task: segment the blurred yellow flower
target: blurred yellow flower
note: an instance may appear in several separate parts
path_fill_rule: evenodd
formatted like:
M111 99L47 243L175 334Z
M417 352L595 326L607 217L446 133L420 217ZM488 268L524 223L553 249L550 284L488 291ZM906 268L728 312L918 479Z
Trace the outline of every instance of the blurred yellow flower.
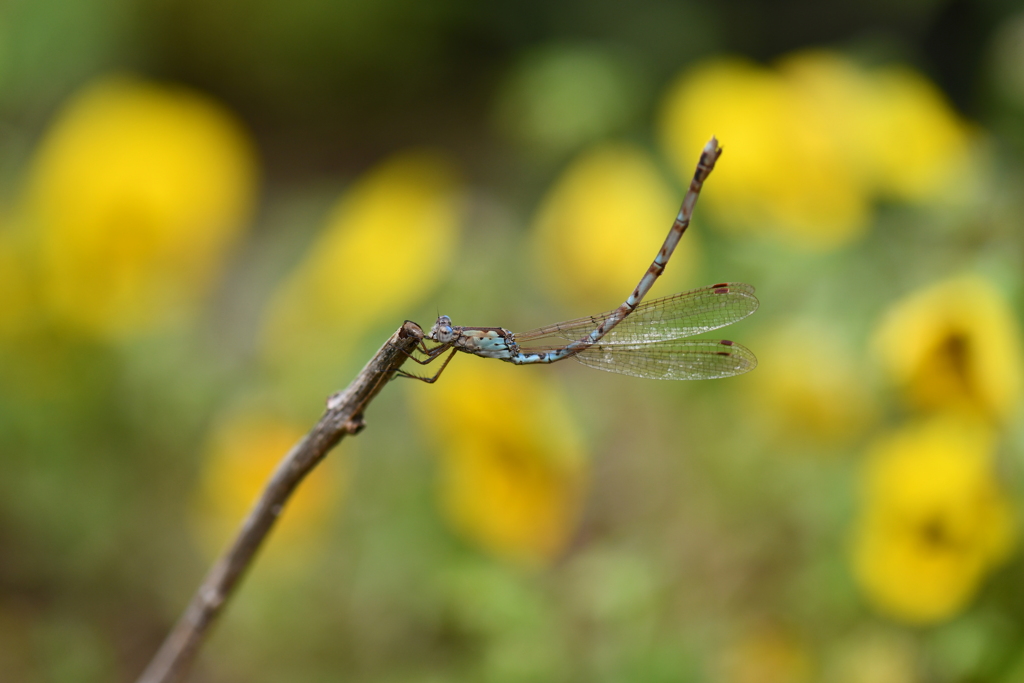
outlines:
M845 342L830 329L819 324L806 323L777 330L755 344L760 362L760 371L752 374L750 383L744 390L752 409L766 417L771 430L790 447L799 444L822 445L839 444L856 438L874 418L874 412L862 370L852 361L853 353L847 350Z
M1022 366L1020 333L1013 312L996 288L986 279L969 275L944 281L914 293L894 304L886 314L874 336L874 347L889 375L897 382L913 405L927 409L958 409L1005 418L1013 413L1020 400Z
M921 75L905 67L891 67L875 74L875 92L860 151L871 149L871 167L876 189L880 195L906 201L935 201L962 194L979 172L972 155L974 132L951 108L939 90Z
M190 90L126 79L105 80L88 87L68 103L46 135L34 159L26 200L27 217L39 235L44 304L55 320L99 337L116 338L149 330L189 317L222 268L224 257L250 215L254 202L256 167L252 146L238 122L218 104Z
M459 358L448 367L440 382L416 397L418 418L437 443L440 454L440 493L443 509L452 525L467 538L499 557L533 567L551 561L567 546L579 514L588 469L580 437L564 403L553 386L522 368L477 362L471 358Z
M861 236L872 216L872 202L879 196L918 201L943 200L949 192L961 189L971 172L972 133L927 79L905 67L890 67L868 71L841 56L821 50L791 54L772 70L738 58L711 60L681 75L665 96L660 124L663 143L683 179L692 174L692 153L714 132L722 142L728 163L722 163L707 194L709 207L726 227L739 231L763 231L808 249L832 249Z
M239 528L277 466L292 447L300 441L307 429L266 411L243 411L225 416L215 425L208 437L196 497L196 535L203 548L212 555L220 553ZM347 483L347 474L340 456L336 451L316 467L303 481L286 506L273 533L275 540L294 547L315 539L324 528Z
M746 231L767 231L807 248L832 248L850 241L864 231L870 212L865 189L856 171L844 156L841 136L829 129L829 121L822 117L816 101L791 83L783 74L740 59L722 59L700 65L679 78L665 97L661 119L661 134L664 144L682 179L691 177L693 150L699 150L712 133L719 137L725 154L706 190L705 204L727 228Z
M980 424L944 416L900 430L877 441L869 452L863 475L862 510L853 536L853 569L867 597L879 610L895 618L912 623L935 623L953 616L969 602L985 574L1005 558L1015 543L1015 521L1009 500L996 479L993 460L994 434Z
M971 127L959 117L939 90L922 75L905 66L893 65L867 71L839 55L823 51L807 51L794 54L779 62L779 72L815 104L830 132L842 146L842 152L872 192L882 197L915 202L946 200L953 194L960 194L975 173L971 150L975 134Z
M812 665L811 654L806 645L793 635L777 628L762 627L752 631L725 651L720 673L715 679L727 683L801 683L812 680Z
M596 147L579 156L567 167L542 202L534 221L533 241L538 273L555 294L574 298L576 303L616 307L637 283L667 235L682 201L666 184L650 156L641 149L623 144ZM678 290L694 260L694 239L691 231L677 251L658 285L666 292ZM691 173L702 145L691 150Z
M280 288L270 306L264 324L265 351L269 360L291 364L304 358L317 359L325 353L337 356L340 347L362 328L395 317L396 328L411 307L442 280L457 244L463 215L461 186L451 162L439 154L425 151L409 151L395 155L367 173L348 190L333 210L324 231L310 248L307 257Z

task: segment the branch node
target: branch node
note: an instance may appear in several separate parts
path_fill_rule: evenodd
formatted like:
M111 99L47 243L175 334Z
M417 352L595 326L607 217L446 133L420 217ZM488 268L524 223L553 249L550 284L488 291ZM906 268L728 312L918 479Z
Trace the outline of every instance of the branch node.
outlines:
M361 413L354 416L343 425L343 429L350 435L355 435L361 432L366 427L366 423L362 414Z

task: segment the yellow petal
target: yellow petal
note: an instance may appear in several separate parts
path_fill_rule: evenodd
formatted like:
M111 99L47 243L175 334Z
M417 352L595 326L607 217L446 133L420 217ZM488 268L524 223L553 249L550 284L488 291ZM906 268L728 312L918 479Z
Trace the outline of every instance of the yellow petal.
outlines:
M842 142L817 98L777 72L740 59L720 59L698 65L680 76L670 87L663 100L659 129L662 142L681 179L689 180L693 171L693 150L699 150L712 133L718 136L725 152L706 189L706 205L723 226L737 231L773 234L786 241L810 249L833 249L861 235L872 215L865 185L843 152Z
M968 603L986 573L1004 559L1012 545L1014 521L1008 499L995 477L993 458L995 436L989 427L945 414L902 429L878 440L869 451L864 471L862 510L854 536L853 559L855 573L866 595L879 610L901 620L916 623L938 622L954 615Z
M146 331L189 317L211 287L253 207L256 170L253 149L239 123L219 105L190 90L125 79L101 81L84 89L66 105L45 137L33 161L26 201L29 220L40 236L45 305L57 321L101 337L116 338Z
M661 142L684 180L693 172L688 158L712 132L718 136L726 153L707 194L711 211L728 229L770 235L807 249L834 249L861 236L872 219L872 203L880 197L909 201L944 201L964 197L979 184L975 136L926 78L906 67L865 69L838 54L818 49L786 55L773 70L741 59L717 59L696 66L679 77L665 95L660 122Z
M534 222L533 241L538 273L545 281L552 293L582 305L610 309L620 304L637 284L668 234L682 199L668 188L648 154L637 148L622 144L597 147L581 155L566 168L542 202ZM692 269L695 239L692 229L680 244L657 286L664 293L679 290ZM691 164L696 163L703 144L691 150Z
M439 491L444 512L454 528L466 538L499 557L530 567L552 561L566 546L576 525L586 480L586 461L578 432L556 388L526 369L474 358L456 358L439 381L417 395L417 417L433 437L440 455Z
M763 414L774 433L790 447L799 443L808 443L815 446L839 444L858 438L874 418L874 410L864 380L863 372L852 360L855 356L832 330L817 324L798 324L787 328L776 330L760 341L750 339L751 345L758 349L759 367L744 388L753 414Z
M263 334L266 357L273 362L290 364L305 358L314 364L326 355L336 356L356 342L366 326L393 318L397 327L414 303L425 297L445 277L458 241L462 217L461 188L452 164L441 154L421 150L399 153L368 172L348 190L333 209L323 232L309 249L308 255L277 291L266 315Z
M210 555L221 553L229 539L233 538L279 464L305 434L306 428L267 411L246 410L224 416L215 425L208 438L196 498L196 533L201 544ZM344 461L341 455L334 453L306 477L286 505L273 535L276 542L290 545L292 550L317 538L324 529L347 483Z
M990 282L978 276L965 275L937 283L906 296L887 311L874 336L873 346L885 369L913 405L924 408L960 409L1005 418L1015 410L1020 398L1022 365L1020 332L1014 315L1004 298Z

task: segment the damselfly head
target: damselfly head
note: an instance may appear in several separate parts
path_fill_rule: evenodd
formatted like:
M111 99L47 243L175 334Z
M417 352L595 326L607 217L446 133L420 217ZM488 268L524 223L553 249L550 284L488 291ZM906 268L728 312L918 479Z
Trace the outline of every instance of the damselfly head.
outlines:
M454 330L451 324L451 319L447 316L439 316L430 331L428 337L433 340L442 343L449 343L454 337Z

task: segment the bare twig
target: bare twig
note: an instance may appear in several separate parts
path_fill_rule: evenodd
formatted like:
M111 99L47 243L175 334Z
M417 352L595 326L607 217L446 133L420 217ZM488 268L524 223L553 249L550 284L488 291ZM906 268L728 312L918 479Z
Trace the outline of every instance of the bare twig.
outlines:
M369 403L392 377L423 337L423 332L417 324L408 321L382 346L348 388L329 397L326 411L316 425L283 459L271 477L228 550L210 570L185 611L139 679L137 683L168 683L179 680L193 659L208 629L219 614L291 495L301 481L345 435L358 433L364 426L363 413Z

